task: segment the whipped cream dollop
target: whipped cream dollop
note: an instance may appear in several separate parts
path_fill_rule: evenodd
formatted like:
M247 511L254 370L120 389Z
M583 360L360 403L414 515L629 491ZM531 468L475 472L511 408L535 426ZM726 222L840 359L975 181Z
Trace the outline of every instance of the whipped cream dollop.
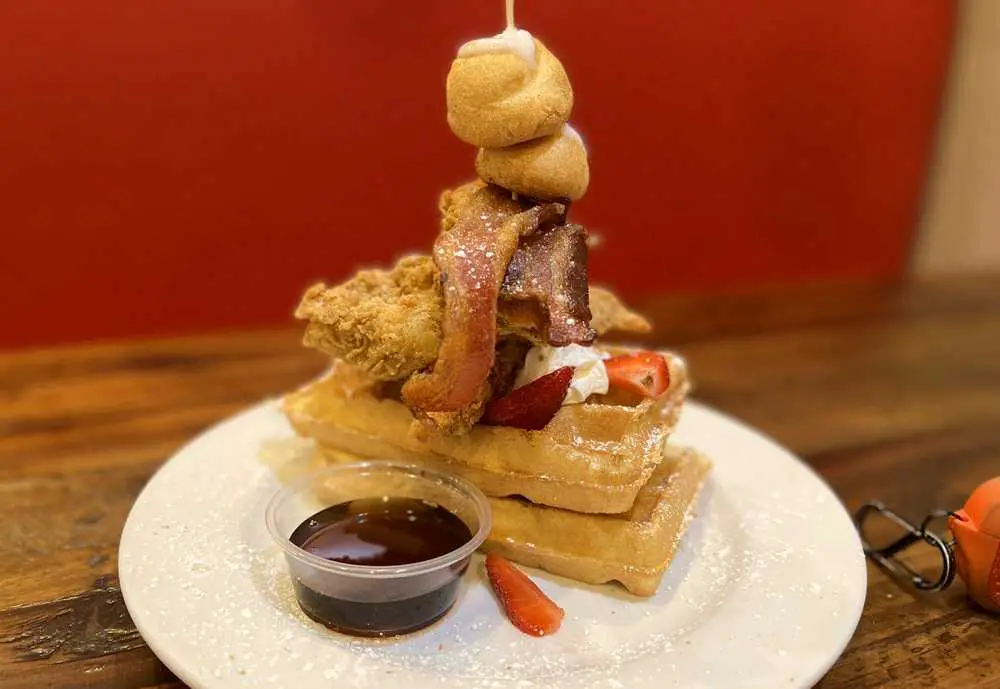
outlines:
M562 404L583 403L590 395L607 393L609 388L608 374L604 362L608 355L593 348L574 344L561 347L535 346L527 354L524 365L515 381L515 389L523 386L562 367L571 366L575 369L572 381Z

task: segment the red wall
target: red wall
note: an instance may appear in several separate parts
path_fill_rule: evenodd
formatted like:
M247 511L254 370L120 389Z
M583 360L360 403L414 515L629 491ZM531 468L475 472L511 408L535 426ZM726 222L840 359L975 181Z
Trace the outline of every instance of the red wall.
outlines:
M0 346L173 332L285 321L302 287L315 277L342 278L358 263L386 262L405 249L425 247L433 237L435 200L441 188L471 176L473 151L452 138L445 124L443 82L454 48L464 39L501 29L502 0L3 0L0 17ZM592 192L575 208L576 218L601 231L607 242L592 258L593 274L630 294L845 276L880 278L901 273L919 205L955 17L953 1L651 0L520 0L519 18L562 58L574 83L578 103L573 119L591 148Z

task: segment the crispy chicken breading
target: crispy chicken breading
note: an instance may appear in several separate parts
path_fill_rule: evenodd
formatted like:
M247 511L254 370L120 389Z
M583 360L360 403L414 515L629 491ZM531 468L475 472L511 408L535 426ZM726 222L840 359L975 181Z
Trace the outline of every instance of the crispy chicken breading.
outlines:
M478 179L460 186L453 190L447 190L442 193L439 199L438 208L441 215L441 231L446 232L452 228L458 220L476 192L487 185Z
M321 283L313 286L305 293L295 313L296 318L308 321L303 343L364 370L376 378L386 380L404 379L435 362L442 338L443 304L437 269L429 256L415 255L401 259L392 270L364 270L340 286L328 287Z
M611 333L631 333L638 334L647 333L652 330L652 326L646 318L628 309L613 292L604 288L591 286L589 290L589 305L591 313L591 327L600 335Z
M329 287L321 283L313 286L305 294L295 314L297 318L308 321L304 344L366 371L374 377L383 380L401 380L430 367L436 359L442 339L441 327L444 303L437 270L430 256L414 255L403 258L390 270L365 270L339 286ZM648 332L650 325L644 318L628 309L608 290L592 286L590 290L591 327L600 335L613 332L630 333ZM504 327L507 321L501 309L498 319L502 335L515 335L530 340L537 340L537 334L519 327Z

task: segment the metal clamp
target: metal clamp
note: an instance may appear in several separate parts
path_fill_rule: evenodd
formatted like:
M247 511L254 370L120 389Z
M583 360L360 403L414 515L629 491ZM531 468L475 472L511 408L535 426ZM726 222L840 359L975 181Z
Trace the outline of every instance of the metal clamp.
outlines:
M946 541L928 529L929 524L937 519L955 516L953 512L945 510L936 510L926 517L919 526L915 525L903 518L880 502L869 502L858 509L854 516L854 522L862 543L865 555L886 571L896 576L906 578L918 589L928 591L939 591L948 587L953 581L956 571L953 541ZM934 548L940 555L942 562L941 574L935 581L929 580L896 557L899 553L922 541ZM908 533L884 547L876 548L866 538L864 528L872 515L876 513L889 520Z

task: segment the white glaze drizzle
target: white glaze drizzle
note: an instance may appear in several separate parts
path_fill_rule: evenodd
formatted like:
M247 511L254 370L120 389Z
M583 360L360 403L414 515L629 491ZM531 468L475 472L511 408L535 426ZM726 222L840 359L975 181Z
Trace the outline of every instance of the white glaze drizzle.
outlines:
M571 126L568 123L563 125L563 128L561 133L563 137L574 140L578 143L586 150L586 147L581 135Z
M458 51L458 58L464 58L473 57L487 54L512 53L519 56L534 68L536 64L536 58L534 40L530 32L515 29L511 31L507 30L494 37L476 39L463 44Z
M533 36L527 31L517 29L514 20L514 0L506 0L506 29L501 33L493 37L475 39L464 44L459 48L458 57L463 58L473 57L487 54L510 53L517 55L534 68L536 64L536 54Z

